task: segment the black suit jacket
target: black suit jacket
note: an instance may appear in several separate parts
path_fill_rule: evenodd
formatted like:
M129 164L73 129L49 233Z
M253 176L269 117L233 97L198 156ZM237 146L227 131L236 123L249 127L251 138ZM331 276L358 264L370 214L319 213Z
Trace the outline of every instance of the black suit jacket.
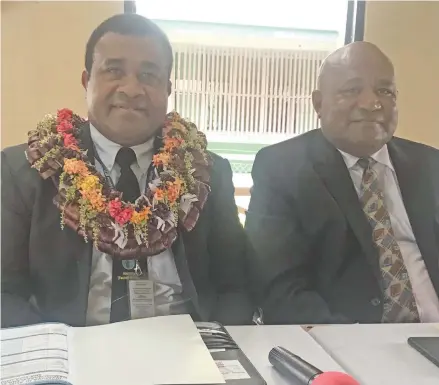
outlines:
M372 240L372 230L363 212L348 170L339 151L325 139L320 130L315 130L299 137L262 149L257 155L253 169L253 190L246 222L246 229L255 251L252 266L253 281L258 294L258 300L266 324L339 323L379 323L382 315L382 294L378 255ZM430 147L394 137L388 144L389 153L396 172L404 203L419 247L435 289L439 295L439 151Z
M56 321L79 326L84 326L87 306L92 252L92 243L87 243L70 228L60 229L60 211L51 203L56 191L51 180L44 181L35 170L31 168L25 157L25 144L2 150L1 261L2 327L50 321ZM248 286L246 261L247 241L238 217L235 203L231 169L228 161L212 153L213 161L211 184L212 191L196 226L191 232L181 232L173 247L177 267L183 286L193 297L193 318L197 320L218 320L226 324L243 324L251 322L252 311L246 290ZM83 129L82 144L89 152L89 158L94 159L89 129L88 124Z

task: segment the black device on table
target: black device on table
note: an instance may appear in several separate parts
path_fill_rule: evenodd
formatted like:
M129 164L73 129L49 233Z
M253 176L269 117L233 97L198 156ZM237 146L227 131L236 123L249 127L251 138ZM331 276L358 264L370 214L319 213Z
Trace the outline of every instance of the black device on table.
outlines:
M439 337L410 337L408 340L408 344L415 349L426 358L437 366L439 367Z
M266 385L265 381L250 361L235 342L224 326L216 322L195 322L198 330L205 344L211 353L212 357L215 361L221 360L224 361L235 360L239 362L247 373L250 378L226 380L227 385Z

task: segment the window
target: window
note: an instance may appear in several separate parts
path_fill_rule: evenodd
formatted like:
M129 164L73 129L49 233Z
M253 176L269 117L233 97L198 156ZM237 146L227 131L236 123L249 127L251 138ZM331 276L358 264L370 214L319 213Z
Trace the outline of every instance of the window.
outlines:
M275 135L279 140L317 128L318 123L311 105L311 95L316 79L317 72L328 50L294 50L247 47L222 46L187 44L174 44L175 68L173 76L174 94L171 100L173 108L196 123L198 127L211 136L232 135L250 136Z
M318 70L323 59L333 50L343 44L346 22L347 2L343 0L329 2L325 0L302 1L270 0L270 7L255 7L253 2L243 0L239 2L228 0L208 4L202 0L194 0L183 3L177 0L169 0L165 7L160 3L137 2L137 12L154 20L168 35L173 46L175 63L172 76L174 92L170 99L170 107L196 123L198 127L206 133L210 142L255 141L269 144L303 133L318 127L318 122L311 104L311 93L315 85ZM289 11L279 12L281 8Z
M364 1L328 0L270 0L269 6L256 6L253 0L226 0L207 3L203 0L168 0L165 5L159 2L136 2L136 11L155 21L167 34L173 46L175 63L172 78L174 89L169 101L170 109L176 109L181 115L194 121L200 129L206 133L210 149L229 159L235 174L235 184L238 188L251 186L250 173L255 154L261 147L304 133L319 126L311 101L311 94L316 82L318 70L322 61L331 51L349 42L362 39L364 19Z

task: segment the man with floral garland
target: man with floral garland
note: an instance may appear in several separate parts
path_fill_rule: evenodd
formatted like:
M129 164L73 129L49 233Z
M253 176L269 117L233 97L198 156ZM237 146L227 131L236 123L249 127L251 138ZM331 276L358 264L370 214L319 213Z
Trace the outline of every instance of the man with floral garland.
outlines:
M106 20L93 32L87 44L82 83L86 92L88 121L65 108L41 121L29 134L28 144L5 149L2 153L2 220L1 227L2 298L2 327L54 321L80 326L95 325L151 316L188 313L196 320L217 320L229 324L242 324L251 322L252 311L246 290L246 239L238 218L230 165L226 160L207 151L205 138L193 124L183 119L176 113L167 114L167 102L172 86L170 79L173 57L171 46L166 36L155 24L139 15L121 14Z

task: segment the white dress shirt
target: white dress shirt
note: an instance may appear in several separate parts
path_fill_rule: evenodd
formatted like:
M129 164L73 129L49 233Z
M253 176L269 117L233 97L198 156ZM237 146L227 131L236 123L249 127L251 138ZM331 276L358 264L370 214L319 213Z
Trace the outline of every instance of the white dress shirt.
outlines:
M384 203L390 216L392 227L409 275L421 322L439 322L439 300L434 289L430 278L416 241L402 198L396 174L389 155L387 145L371 156L377 162L373 167L378 175L378 181L380 188L384 194ZM360 196L363 169L357 164L358 158L339 150L343 157L358 195Z
M155 297L154 295L155 315L163 315L185 313L185 301L182 296L182 285L179 278L172 251L168 249L160 254L148 258L148 279L154 281ZM90 326L109 323L111 307L112 273L112 257L93 248L93 250L86 324ZM90 124L90 132L97 154L109 172L115 186L120 176L120 167L114 161L121 146L111 141L104 136L94 127ZM153 146L154 138L144 144L132 147L138 160L131 167L138 180L141 190L145 188L147 181L147 172L152 160L154 151ZM95 161L96 170L103 174L102 167L99 162Z

